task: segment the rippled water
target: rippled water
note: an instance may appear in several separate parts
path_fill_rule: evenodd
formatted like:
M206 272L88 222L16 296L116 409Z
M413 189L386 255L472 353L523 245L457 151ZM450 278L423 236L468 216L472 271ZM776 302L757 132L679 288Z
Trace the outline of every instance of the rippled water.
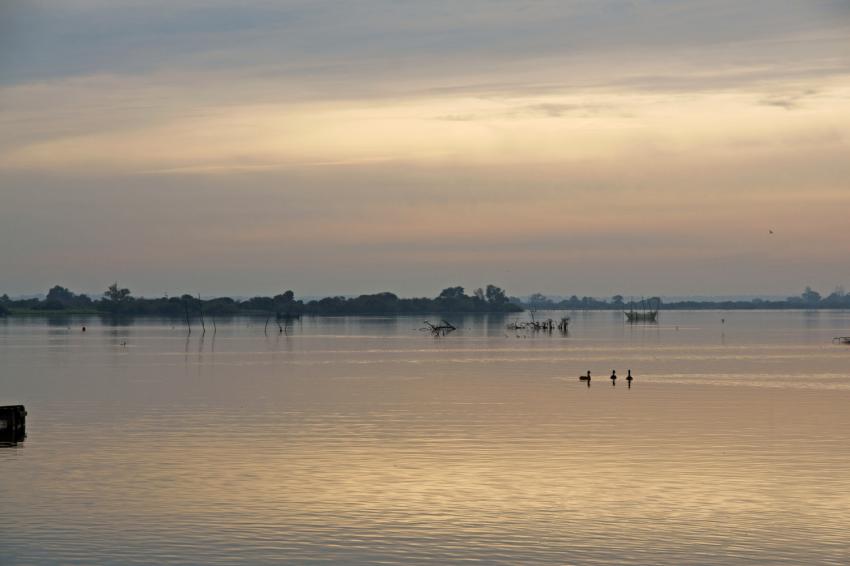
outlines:
M263 333L263 322L244 319L219 323L217 333L191 334L167 321L137 321L114 326L96 319L41 320L0 319L0 404L25 403L29 412L27 441L0 449L0 564L422 563L599 564L850 564L850 347L830 343L833 336L850 334L850 312L665 312L660 326L626 326L616 312L573 313L570 336L517 334L505 330L505 317L468 317L455 334L435 339L418 331L420 318L307 318L284 335ZM594 376L589 388L576 377L590 368ZM630 367L637 378L630 390L622 378ZM622 377L614 388L606 377L615 368Z

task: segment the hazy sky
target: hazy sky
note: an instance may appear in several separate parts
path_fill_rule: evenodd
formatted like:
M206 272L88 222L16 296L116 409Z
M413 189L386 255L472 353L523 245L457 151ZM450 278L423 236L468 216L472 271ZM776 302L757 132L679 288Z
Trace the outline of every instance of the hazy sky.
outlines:
M56 282L80 291L98 291L116 279L137 293L266 294L292 288L298 296L393 290L403 295L433 295L453 283L473 288L493 281L514 294L536 292L588 295L797 293L807 284L826 291L850 278L850 0L438 1L0 0L0 293L43 291Z

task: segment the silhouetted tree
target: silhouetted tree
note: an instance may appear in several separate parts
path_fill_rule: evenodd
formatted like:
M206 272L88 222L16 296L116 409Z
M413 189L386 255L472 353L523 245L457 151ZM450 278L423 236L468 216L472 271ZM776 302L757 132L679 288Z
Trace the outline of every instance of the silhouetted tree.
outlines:
M821 300L821 305L833 308L841 308L846 306L850 306L850 295L847 294L842 286L838 286L832 293L825 298Z
M46 301L53 301L61 303L64 305L68 305L72 303L75 297L73 293L66 288L58 285L56 285L49 290L46 296Z
M106 310L116 313L126 310L126 308L132 299L129 288L119 288L117 281L116 280L104 293L104 299L102 303Z
M460 298L465 297L464 290L463 286L457 286L453 287L450 287L443 290L438 297L438 299L456 299Z
M92 303L91 299L87 296L83 294L78 295L72 292L68 289L62 286L56 285L49 290L45 299L45 309L50 310L56 310L73 307L82 308L87 308L91 307Z
M801 296L804 302L808 305L817 305L821 300L821 294L807 286Z
M109 286L106 292L104 292L104 297L108 300L114 303L126 302L131 295L129 288L119 288L117 281Z
M273 297L272 301L274 309L278 317L282 315L288 315L292 313L294 302L294 294L292 290L288 290L283 293Z
M505 293L501 288L491 284L486 285L486 292L485 292L488 302L493 305L502 305L508 303L507 297Z

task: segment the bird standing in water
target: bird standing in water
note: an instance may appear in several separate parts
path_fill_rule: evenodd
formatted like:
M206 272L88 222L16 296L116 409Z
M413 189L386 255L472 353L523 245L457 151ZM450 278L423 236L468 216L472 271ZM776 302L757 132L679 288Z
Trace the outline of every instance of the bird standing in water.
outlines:
M610 377L612 384L612 386L616 386L616 378L617 380L616 370L612 370L612 373Z
M628 374L626 378L628 385L629 389L630 388L633 380L634 379L631 374L631 370L629 368L628 373Z

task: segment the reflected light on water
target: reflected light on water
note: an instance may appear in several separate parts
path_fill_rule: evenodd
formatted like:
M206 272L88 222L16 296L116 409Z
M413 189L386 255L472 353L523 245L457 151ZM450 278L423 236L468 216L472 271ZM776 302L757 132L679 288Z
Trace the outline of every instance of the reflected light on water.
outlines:
M9 511L0 548L3 563L380 563L454 562L585 564L845 564L849 562L850 474L849 349L828 344L837 325L850 325L850 316L830 314L814 321L797 313L698 313L666 313L659 327L627 327L607 313L591 313L576 320L569 335L521 337L505 332L501 319L467 318L458 332L439 340L415 332L418 319L308 319L288 337L268 337L247 319L218 324L216 336L187 336L164 321L139 321L115 328L89 320L86 334L34 320L0 322L0 404L23 401L30 412L28 440L0 450L0 508ZM607 376L616 368L623 382L627 367L635 373L634 385L611 387ZM595 376L590 389L576 379L589 368ZM725 316L725 345L720 343L719 317Z

